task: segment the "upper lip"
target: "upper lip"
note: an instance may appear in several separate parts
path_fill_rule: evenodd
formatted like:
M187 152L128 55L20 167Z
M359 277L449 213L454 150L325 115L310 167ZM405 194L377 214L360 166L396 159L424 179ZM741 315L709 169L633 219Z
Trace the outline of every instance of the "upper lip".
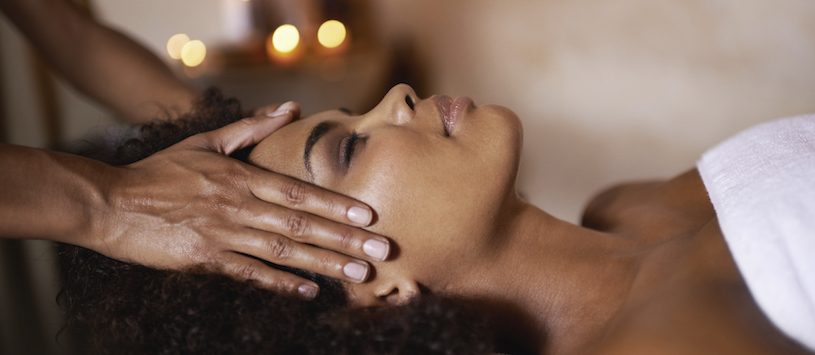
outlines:
M438 108L441 116L446 136L453 135L462 117L468 109L473 106L473 101L469 97L463 96L459 96L454 100L447 96L433 96L433 100Z
M435 95L431 98L435 105L437 106L446 136L450 136L452 125L450 114L451 114L450 110L453 103L453 101L449 96L439 95Z

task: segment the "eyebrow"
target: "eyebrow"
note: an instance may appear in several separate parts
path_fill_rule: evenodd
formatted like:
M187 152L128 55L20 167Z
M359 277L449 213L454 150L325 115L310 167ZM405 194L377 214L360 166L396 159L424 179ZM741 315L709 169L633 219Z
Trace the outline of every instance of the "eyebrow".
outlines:
M313 173L310 161L312 149L321 138L338 125L338 123L333 121L323 121L313 127L306 140L303 156L303 160L305 167L309 174L311 180L313 181Z

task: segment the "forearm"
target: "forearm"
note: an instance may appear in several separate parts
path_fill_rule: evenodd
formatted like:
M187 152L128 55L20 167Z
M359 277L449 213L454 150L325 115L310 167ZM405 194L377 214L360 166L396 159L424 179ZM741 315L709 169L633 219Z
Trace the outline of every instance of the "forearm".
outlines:
M62 76L79 90L112 109L122 116L135 123L143 123L152 120L167 110L185 112L191 108L191 102L197 94L190 86L179 80L167 66L151 52L131 39L94 21L63 0L0 0L0 7L33 44L42 57Z
M104 219L97 218L105 208L104 187L101 178L109 167L103 163L69 154L11 145L0 144L0 164L3 168L0 180L0 237L20 239L44 239L74 244L88 247L93 243L92 239Z

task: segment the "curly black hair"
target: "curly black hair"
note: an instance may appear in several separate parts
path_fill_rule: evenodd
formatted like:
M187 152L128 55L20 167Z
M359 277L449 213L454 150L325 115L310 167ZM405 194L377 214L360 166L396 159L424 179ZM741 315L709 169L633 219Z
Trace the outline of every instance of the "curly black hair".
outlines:
M405 306L362 309L349 309L343 287L339 281L300 270L286 269L317 282L322 290L316 300L308 301L262 289L250 281L242 282L209 272L203 267L180 271L158 270L113 260L90 250L70 245L59 245L59 258L63 288L57 300L67 319L65 331L78 341L84 353L117 354L483 354L493 353L493 328L485 315L477 310L472 302L425 293ZM156 121L141 128L141 136L124 141L114 150L97 149L87 155L116 166L132 163L195 134L218 128L245 117L238 100L224 97L217 89L209 89L196 104L194 112L172 121ZM248 149L232 156L243 160L248 154Z

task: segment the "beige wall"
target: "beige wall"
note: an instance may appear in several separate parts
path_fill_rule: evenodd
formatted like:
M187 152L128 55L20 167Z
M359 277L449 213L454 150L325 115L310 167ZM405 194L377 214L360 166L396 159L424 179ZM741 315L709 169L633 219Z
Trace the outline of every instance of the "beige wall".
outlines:
M426 58L434 91L451 95L469 95L479 102L501 103L513 109L525 123L525 143L518 188L534 203L559 217L576 222L587 199L603 187L622 180L666 178L691 168L699 155L715 143L755 123L779 117L815 111L815 2L807 0L668 0L607 0L601 1L565 0L533 1L518 0L392 1L375 2L385 34L412 36Z
M26 40L4 16L0 16L0 63L2 72L1 79L4 109L10 143L34 147L47 147L47 138L42 124L45 112L35 81L33 61L33 52ZM57 79L55 87L57 104L60 109L61 144L69 148L76 141L90 136L94 131L118 124L109 112L72 88L61 80Z
M566 221L577 221L587 199L603 187L623 180L665 178L691 168L700 154L715 143L755 123L783 116L815 112L815 0L607 0L601 1L567 0L528 1L524 0L381 0L372 2L384 44L398 38L412 38L429 73L431 92L471 96L479 103L500 103L513 109L525 123L525 142L518 188L534 203ZM164 59L163 44L173 33L186 32L192 37L215 43L224 38L223 0L155 0L143 1L97 0L95 4L103 20L139 39ZM38 126L42 112L36 99L25 44L4 18L0 18L0 52L5 110L12 142L42 147L44 138ZM115 123L108 113L62 84L58 88L66 143L85 137L88 132Z
M673 0L658 2L643 0L611 0L601 1L563 0L537 1L515 0L405 0L372 1L383 43L406 37L413 39L429 71L431 92L472 96L478 103L493 102L511 107L525 124L525 150L518 188L534 203L562 218L576 222L586 200L600 188L622 180L669 177L691 167L701 152L742 128L773 118L815 111L815 2L808 0ZM136 2L97 0L97 10L103 20L138 38L165 59L164 42L173 33L184 32L211 43L225 40L223 9L226 1L179 0ZM96 122L109 122L98 114L70 114L71 139L81 135Z
M602 187L621 180L669 177L691 167L700 153L722 139L754 123L778 117L815 111L815 2L808 0L674 0L658 2L643 0L570 1L480 0L420 0L406 1L386 0L372 2L384 43L400 37L412 37L426 63L432 92L470 95L478 102L502 103L516 111L525 123L525 152L518 188L533 202L561 217L575 222L586 199ZM216 43L224 38L223 1L170 0L141 2L97 0L97 9L103 20L138 38L164 58L163 45L169 36L180 31ZM66 108L66 140L80 138L92 127L112 122L105 113L63 87L60 92ZM25 104L29 83L21 82L13 85L9 117L19 118L22 111L35 116L38 108ZM11 128L13 132L33 130L30 119ZM29 133L27 139L37 145L37 133ZM3 57L21 56L4 50Z

